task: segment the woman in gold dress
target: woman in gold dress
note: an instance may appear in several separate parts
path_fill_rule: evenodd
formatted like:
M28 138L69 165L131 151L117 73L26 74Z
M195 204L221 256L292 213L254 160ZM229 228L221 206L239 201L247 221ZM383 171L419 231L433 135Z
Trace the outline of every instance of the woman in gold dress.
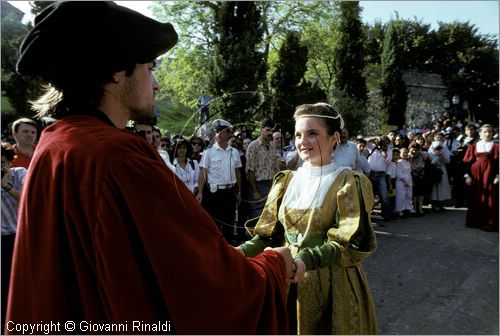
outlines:
M285 171L277 174L263 212L253 230L253 238L237 248L248 257L256 256L267 247L288 245L294 254L296 271L288 292L290 332L300 334L377 334L377 325L375 311L371 293L360 262L376 250L376 239L370 220L370 213L374 202L371 184L366 176L345 167L336 167L332 159L333 148L339 141L339 131L344 127L342 117L332 106L324 103L300 105L295 112L295 143L301 157L306 163L296 171Z

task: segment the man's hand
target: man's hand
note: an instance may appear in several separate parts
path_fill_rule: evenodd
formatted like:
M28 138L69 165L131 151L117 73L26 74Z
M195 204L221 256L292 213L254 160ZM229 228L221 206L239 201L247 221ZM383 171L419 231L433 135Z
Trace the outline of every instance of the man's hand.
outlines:
M275 248L267 248L264 250L273 250L277 252L283 256L285 260L286 268L286 277L288 281L292 281L295 271L295 264L293 259L291 253L290 249L286 247L277 247Z
M292 280L293 283L297 283L301 281L306 271L306 267L305 264L302 259L297 258L297 259L294 260L295 266L295 271L294 276Z

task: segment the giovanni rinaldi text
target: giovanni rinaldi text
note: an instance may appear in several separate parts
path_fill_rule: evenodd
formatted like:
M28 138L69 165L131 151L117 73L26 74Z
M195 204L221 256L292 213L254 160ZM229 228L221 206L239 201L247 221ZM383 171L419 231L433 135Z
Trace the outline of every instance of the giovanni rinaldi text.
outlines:
M73 321L59 322L45 322L41 321L37 323L17 323L14 321L8 321L6 324L6 329L12 333L26 335L34 335L70 332L91 332L95 333L104 332L118 333L129 332L154 333L167 333L171 331L171 325L170 321L147 322L133 320L135 321L126 321L122 323L103 323L92 321L81 321L77 322Z

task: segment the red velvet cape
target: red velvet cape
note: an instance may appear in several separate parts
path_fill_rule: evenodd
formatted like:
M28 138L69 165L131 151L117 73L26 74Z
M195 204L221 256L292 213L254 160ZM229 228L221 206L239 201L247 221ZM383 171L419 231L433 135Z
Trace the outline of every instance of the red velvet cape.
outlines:
M20 216L13 265L7 319L16 323L61 322L60 334L69 333L62 327L65 321L76 321L76 334L86 333L78 329L80 320L95 323L128 323L126 334L145 333L132 330L132 321L151 323L169 321L178 334L272 334L288 332L285 304L285 260L274 251L267 251L256 258L245 258L227 244L216 225L172 171L167 168L155 149L143 139L124 130L113 127L92 116L79 115L64 118L45 129L31 163L20 205Z

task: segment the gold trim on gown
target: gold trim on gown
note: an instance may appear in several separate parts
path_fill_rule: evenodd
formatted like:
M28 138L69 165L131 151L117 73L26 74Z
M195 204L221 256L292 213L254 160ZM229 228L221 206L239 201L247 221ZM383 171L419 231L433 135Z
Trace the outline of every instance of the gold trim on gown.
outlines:
M374 203L371 183L366 176L345 168L335 178L329 188L321 206L307 209L290 209L281 204L294 171L281 172L277 174L261 216L253 230L254 238L241 246L249 257L257 255L267 246L290 246L293 255L304 260L307 270L303 279L294 290L289 291L289 301L296 294L296 307L290 304L292 312L297 314L297 325L291 324L292 328L290 332L300 334L377 334L377 323L373 300L361 263L367 257L376 250L376 239L369 215ZM289 319L293 322L294 316L290 315Z

